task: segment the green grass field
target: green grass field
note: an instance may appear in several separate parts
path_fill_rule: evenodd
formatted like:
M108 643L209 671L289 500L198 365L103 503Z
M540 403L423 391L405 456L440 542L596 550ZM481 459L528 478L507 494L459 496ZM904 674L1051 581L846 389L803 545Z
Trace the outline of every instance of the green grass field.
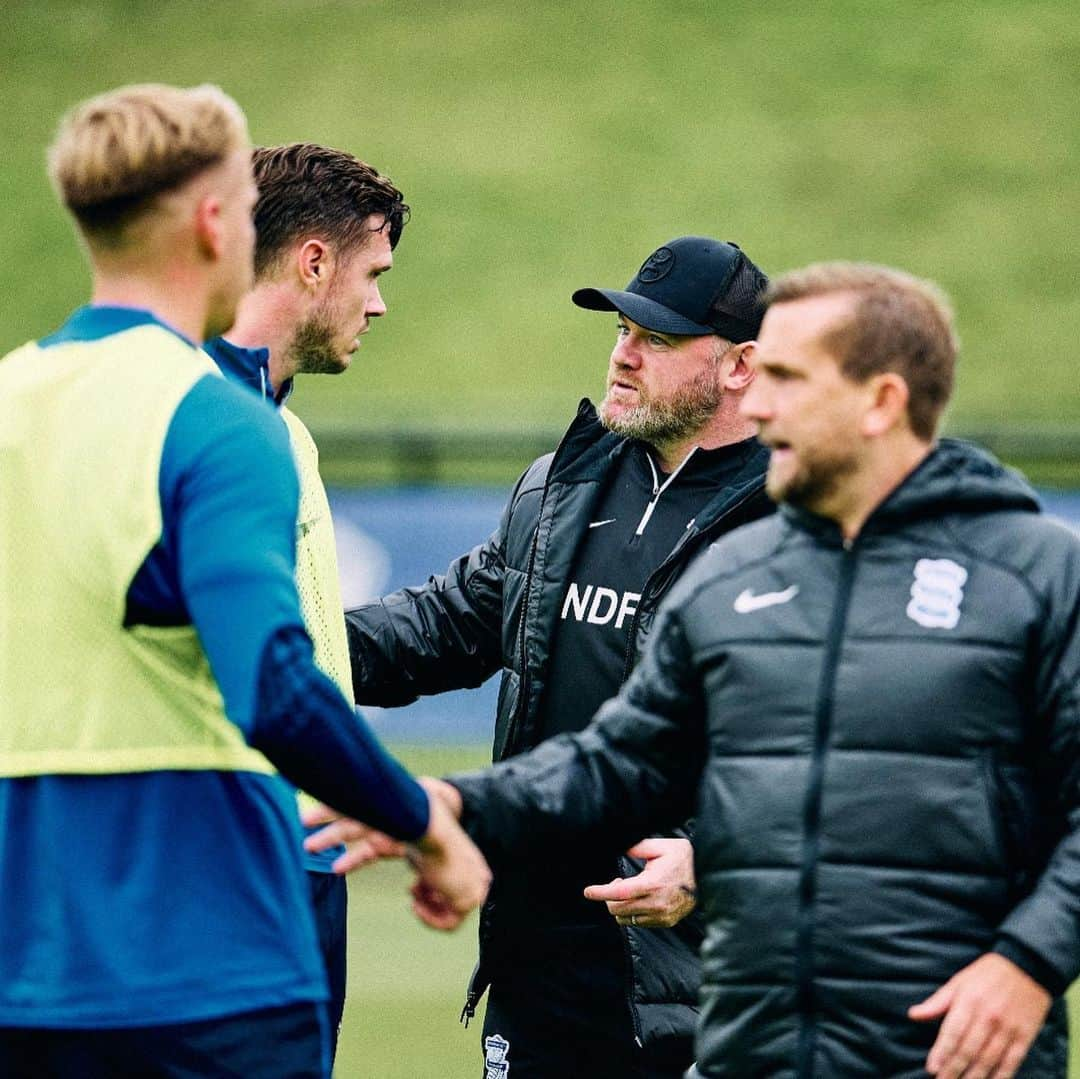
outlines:
M380 1079L477 1079L481 1071L479 1049L480 1023L474 1020L467 1031L457 1022L465 997L465 986L476 957L476 918L474 914L456 933L446 934L425 928L411 913L407 891L411 876L402 864L377 864L350 876L348 996L335 1073L337 1079L376 1077ZM436 774L482 766L491 760L488 746L467 748L397 747L397 754L418 774Z
M476 915L454 934L446 935L425 928L411 915L407 893L409 875L401 865L385 864L359 871L350 878L349 992L335 1073L337 1079L478 1079L482 1072L479 1042L482 1012L466 1031L457 1021L464 1001L464 988L476 956ZM487 746L467 748L397 747L398 755L420 774L437 774L485 765L489 759ZM1074 1037L1071 1047L1070 1077L1080 1079L1080 1046ZM1074 1029L1080 1010L1080 986L1079 982L1069 996Z
M415 210L385 289L391 312L366 340L349 377L308 380L293 403L314 426L561 430L580 395L598 392L614 329L608 318L571 307L568 293L583 284L623 284L652 247L676 234L702 232L737 240L769 271L836 256L896 263L939 280L955 296L965 351L953 427L1075 425L1080 418L1080 385L1074 359L1080 316L1080 123L1080 23L1070 0L907 1L752 4L749 0L602 0L584 7L566 0L527 5L470 0L453 5L420 0L237 0L227 5L181 0L7 0L0 54L0 141L6 151L0 177L0 351L51 328L86 294L87 273L43 177L43 150L61 110L91 92L132 80L219 81L246 106L257 141L314 139L346 147L377 164L400 184Z

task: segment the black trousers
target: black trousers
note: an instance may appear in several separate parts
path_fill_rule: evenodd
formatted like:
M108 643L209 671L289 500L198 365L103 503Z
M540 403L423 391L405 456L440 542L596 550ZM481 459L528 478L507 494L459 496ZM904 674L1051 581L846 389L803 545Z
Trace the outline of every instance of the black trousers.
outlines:
M0 1079L229 1079L328 1079L330 1072L327 1031L323 1004L301 1004L238 1014L208 1021L123 1029L92 1030L0 1028Z
M335 874L309 871L307 875L311 892L319 947L328 978L330 998L326 1006L327 1020L329 1026L331 1063L335 1056L345 1002L346 990L347 896L346 878Z
M500 963L489 991L482 1036L484 1079L674 1079L680 1079L692 1062L692 1046L686 1038L642 1046L638 1041L626 989L627 961L620 936L612 924L612 932L598 932L594 926L548 934L517 951L514 963Z

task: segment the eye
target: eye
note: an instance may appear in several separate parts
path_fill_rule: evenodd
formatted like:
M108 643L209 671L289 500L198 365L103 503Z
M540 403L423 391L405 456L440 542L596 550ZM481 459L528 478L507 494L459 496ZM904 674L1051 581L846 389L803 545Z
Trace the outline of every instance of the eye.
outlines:
M648 338L649 344L654 347L667 347L669 343L667 340L655 334L650 334Z
M627 327L621 323L617 323L616 331L617 337L624 337L629 332Z
M775 381L786 381L790 380L794 377L794 373L790 368L778 363L766 363L759 366L759 369L764 372L767 376Z

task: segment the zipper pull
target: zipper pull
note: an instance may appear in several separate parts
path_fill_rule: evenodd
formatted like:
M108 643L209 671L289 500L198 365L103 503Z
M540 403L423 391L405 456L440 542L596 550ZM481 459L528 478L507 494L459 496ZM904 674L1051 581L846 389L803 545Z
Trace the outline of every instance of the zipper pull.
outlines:
M467 1029L470 1021L475 1015L478 998L476 993L469 991L463 1008L458 1021Z

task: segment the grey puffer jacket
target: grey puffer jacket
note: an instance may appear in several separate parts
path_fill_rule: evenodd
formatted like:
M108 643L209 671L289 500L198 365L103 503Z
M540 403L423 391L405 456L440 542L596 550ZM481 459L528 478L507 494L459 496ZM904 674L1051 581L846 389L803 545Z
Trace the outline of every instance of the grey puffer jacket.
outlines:
M501 671L492 757L500 761L535 746L551 642L578 547L607 478L630 443L600 426L592 403L584 401L555 453L538 459L517 482L494 535L450 566L445 575L345 613L357 703L387 706L406 704L420 696L477 685ZM628 974L627 996L641 1041L691 1036L696 1024L702 930L701 918L692 916L670 930L624 928ZM741 474L707 501L667 558L650 576L634 617L624 675L628 675L640 654L661 600L690 562L721 534L774 511L763 490L768 452L757 442L748 442ZM481 962L470 985L467 1009L475 1006L499 957L500 930L527 916L499 901L498 879L480 925ZM597 857L598 879L610 879L617 859L606 853ZM619 858L623 876L639 871L641 866ZM665 830L684 835L685 821Z
M1057 997L1020 1074L1045 1079L1067 1075L1064 990L1080 971L1080 538L1042 515L1028 486L971 446L945 442L874 512L853 544L844 544L834 524L791 509L723 538L680 580L661 609L646 655L623 690L585 733L557 739L491 772L453 778L465 796L467 826L496 868L509 852L537 857L567 834L613 851L638 834L695 814L697 872L706 925L697 1068L703 1077L919 1077L937 1026L911 1022L905 1012L985 951L1003 952Z

